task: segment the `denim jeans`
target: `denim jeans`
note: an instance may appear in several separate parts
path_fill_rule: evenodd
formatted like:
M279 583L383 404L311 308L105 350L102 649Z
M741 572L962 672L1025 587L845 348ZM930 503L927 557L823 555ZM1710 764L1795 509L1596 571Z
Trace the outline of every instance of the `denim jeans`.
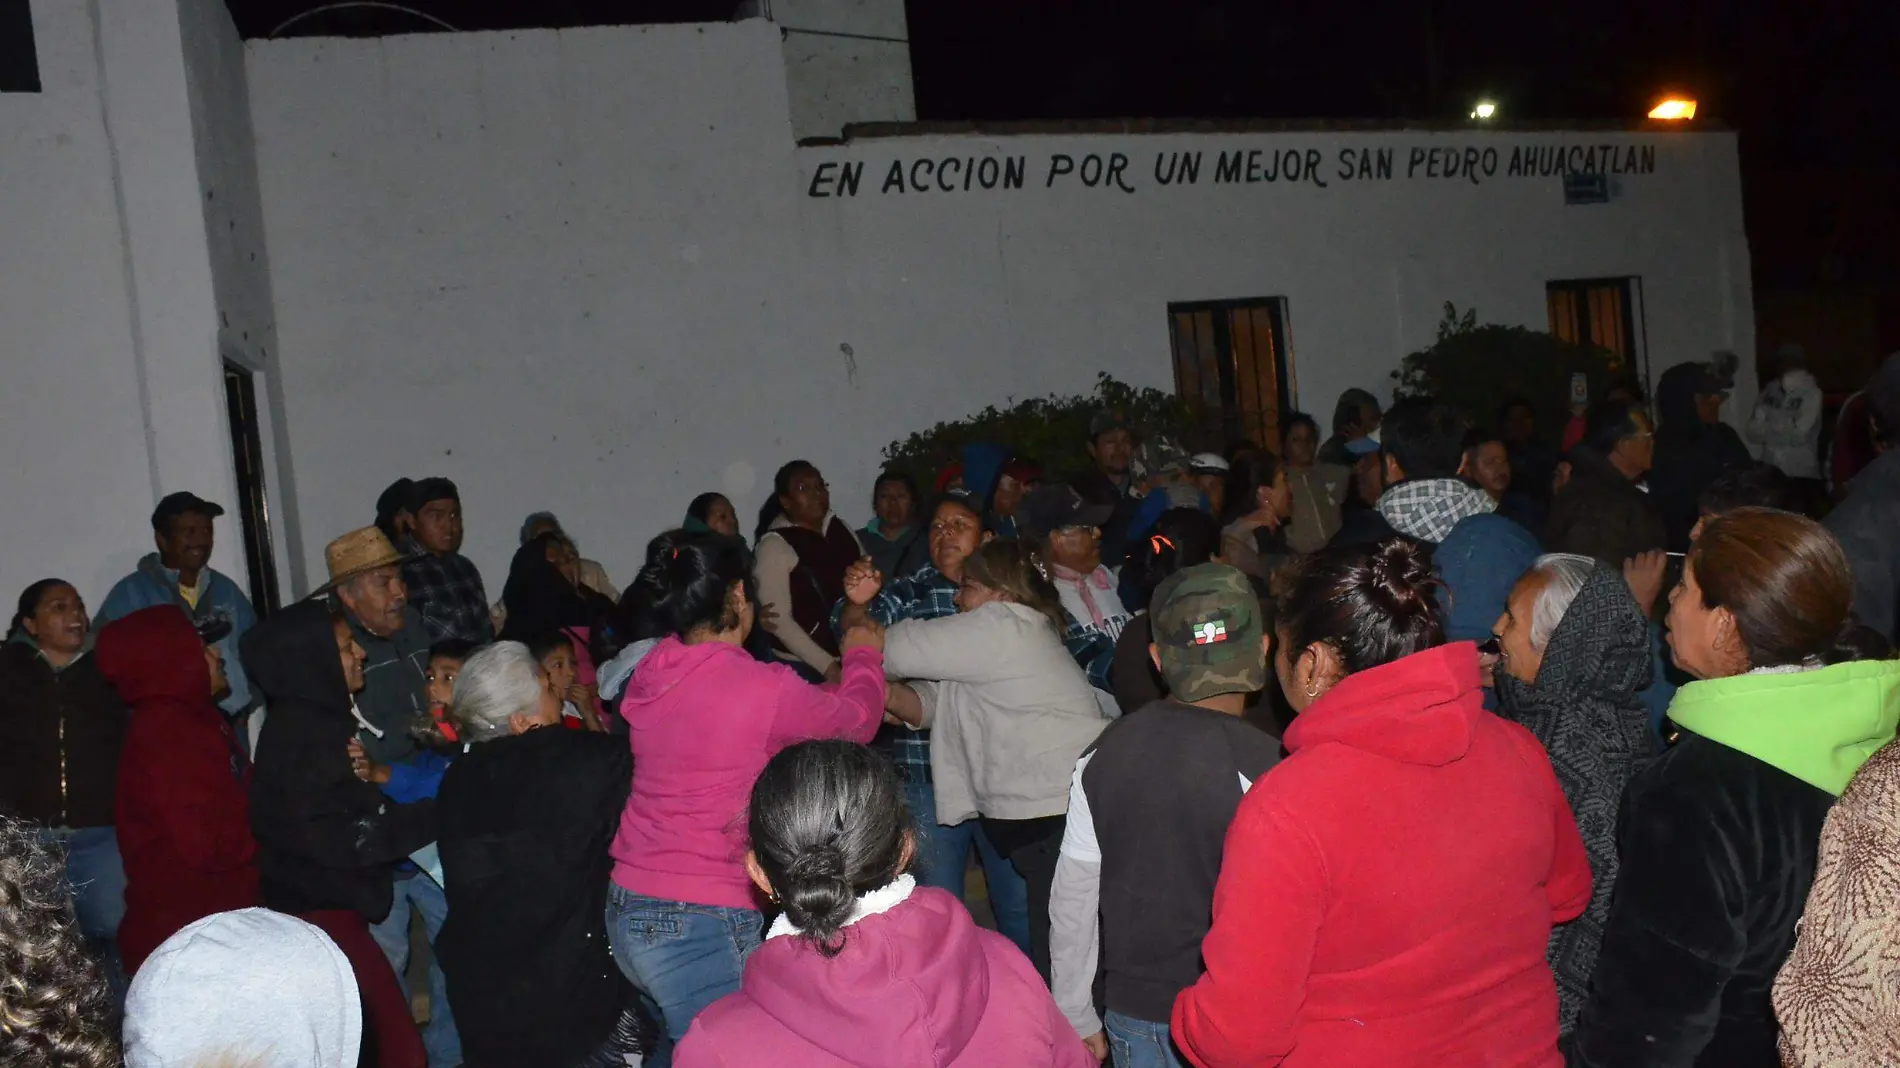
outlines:
M916 877L921 885L937 887L964 899L966 862L973 843L978 850L988 889L989 902L1000 933L1016 944L1027 955L1031 952L1026 882L1007 859L998 853L982 830L977 818L952 826L937 824L933 784L905 782L904 789L920 836Z
M421 914L429 942L433 947L446 918L447 906L444 890L428 875L418 872L395 879L391 913L381 922L370 926L371 934L391 963L404 990L408 994L408 968L410 953L410 917L412 908ZM430 1068L455 1068L462 1063L462 1050L446 991L446 982L438 962L432 959L429 970L430 1022L421 1030Z
M763 914L755 910L702 905L658 899L633 893L611 884L606 916L610 944L619 969L658 1013L664 1034L657 1050L643 1062L647 1068L666 1068L671 1062L672 1046L682 1039L694 1017L710 1004L739 989L746 960L762 941Z
M1104 1020L1114 1068L1184 1068L1184 1063L1177 1055L1171 1040L1169 1024L1139 1020L1110 1010Z
M98 959L117 1001L122 1003L129 984L117 949L116 934L125 913L126 876L113 826L74 829L48 829L40 832L42 841L64 850L66 878L73 891L76 917L81 933Z

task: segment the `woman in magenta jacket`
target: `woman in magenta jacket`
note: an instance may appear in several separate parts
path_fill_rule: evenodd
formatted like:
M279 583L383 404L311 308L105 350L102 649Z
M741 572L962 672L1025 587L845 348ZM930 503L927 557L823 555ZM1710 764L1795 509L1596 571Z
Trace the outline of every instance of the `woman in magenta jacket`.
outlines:
M764 943L745 967L743 988L700 1014L678 1051L678 1068L728 1068L769 1064L779 1068L889 1068L893 1066L1097 1068L1026 957L1003 936L977 927L959 900L945 890L919 887L908 872L917 846L902 788L888 759L858 744L816 740L788 748L769 761L752 792L745 868L758 888L784 907Z
M606 914L615 960L631 982L659 1008L668 1037L677 1042L700 1009L738 988L745 959L761 942L762 916L744 865L746 800L760 771L775 753L793 743L818 737L869 741L882 720L886 700L881 627L869 623L844 635L842 679L835 687L812 686L785 665L759 663L741 647L756 620L757 600L748 553L742 546L712 534L663 534L636 582L654 616L670 633L640 662L619 707L629 726L634 768L632 789L612 850L614 865ZM650 1064L665 1065L665 1049Z
M1175 1000L1171 1034L1187 1058L1203 1068L1262 1065L1401 1068L1446 1065L1559 1068L1556 986L1544 953L1552 925L1580 915L1591 894L1591 872L1580 836L1544 749L1527 730L1484 711L1475 644L1444 644L1429 554L1394 538L1371 547L1328 550L1310 559L1280 606L1275 671L1298 717L1283 738L1290 755L1247 793L1228 832L1209 933L1203 941L1204 976Z

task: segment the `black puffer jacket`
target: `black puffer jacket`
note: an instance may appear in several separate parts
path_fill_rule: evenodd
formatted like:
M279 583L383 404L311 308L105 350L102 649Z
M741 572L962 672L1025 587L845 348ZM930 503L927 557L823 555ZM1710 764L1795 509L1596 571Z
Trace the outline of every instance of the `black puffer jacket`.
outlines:
M250 680L267 698L267 711L257 747L251 809L252 828L258 843L262 893L267 906L289 913L338 909L354 910L373 923L385 919L391 906L393 870L400 861L435 838L434 800L399 806L352 772L346 746L357 731L329 609L319 602L305 602L291 606L242 636L239 650Z
M438 795L440 849L449 909L436 945L456 1012L466 1063L471 1068L573 1065L608 1040L630 994L608 946L604 914L613 858L608 854L631 786L631 754L625 738L555 726L477 744L448 769Z

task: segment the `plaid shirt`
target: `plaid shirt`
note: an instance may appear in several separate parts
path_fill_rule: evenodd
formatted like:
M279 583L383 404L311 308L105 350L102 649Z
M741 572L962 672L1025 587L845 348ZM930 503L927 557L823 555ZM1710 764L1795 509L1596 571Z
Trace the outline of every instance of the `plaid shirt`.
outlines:
M932 565L926 565L913 574L888 583L866 607L867 615L885 627L904 620L941 618L956 614L955 596L959 587L945 577ZM880 739L887 745L900 777L911 783L927 784L932 782L928 730L913 731L904 727L886 727L880 730ZM844 605L842 599L834 608L831 618L834 629L838 627Z
M494 639L492 620L480 574L472 562L458 553L439 555L421 551L418 556L403 565L403 577L408 588L410 602L421 614L432 643L453 639L486 645ZM420 552L412 541L405 547L408 552Z

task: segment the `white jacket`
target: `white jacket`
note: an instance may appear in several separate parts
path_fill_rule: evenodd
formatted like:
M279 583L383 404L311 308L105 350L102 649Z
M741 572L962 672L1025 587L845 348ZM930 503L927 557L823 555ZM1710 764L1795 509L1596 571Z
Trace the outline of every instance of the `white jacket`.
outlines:
M1823 394L1815 378L1807 370L1795 369L1787 372L1763 389L1752 412L1746 435L1756 449L1758 458L1775 465L1791 478L1817 479L1822 476L1819 442L1823 404Z
M894 624L885 635L884 662L888 677L916 680L932 736L930 749L938 822L952 826L978 814L998 819L1028 819L1065 814L1075 761L1108 724L1089 682L1066 649L1052 621L1033 609L1017 603L993 602L973 611L931 620L910 620Z

